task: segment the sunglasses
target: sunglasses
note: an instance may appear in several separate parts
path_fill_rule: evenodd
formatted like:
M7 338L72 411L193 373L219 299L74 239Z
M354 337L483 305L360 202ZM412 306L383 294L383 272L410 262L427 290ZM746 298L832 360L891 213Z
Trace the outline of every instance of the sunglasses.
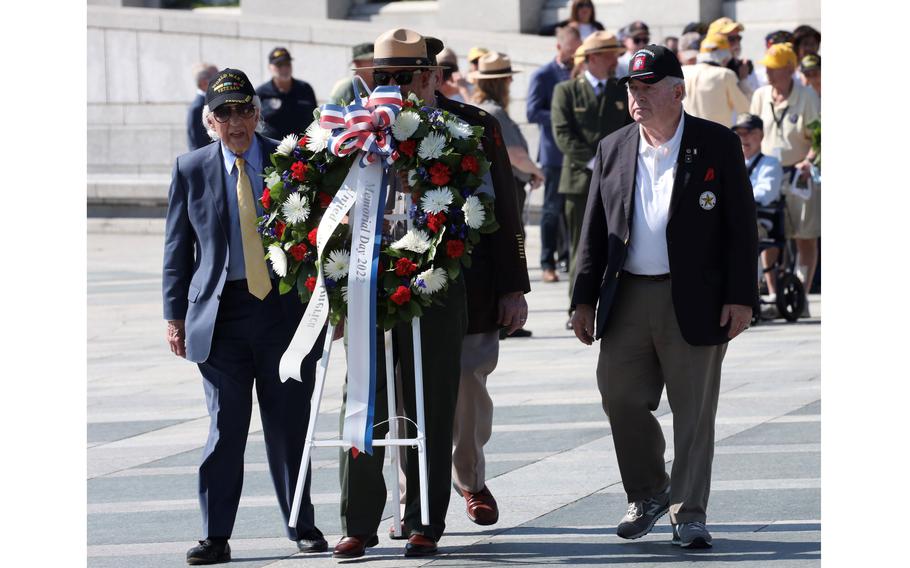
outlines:
M232 115L236 115L243 119L247 119L252 118L255 114L255 107L251 104L247 104L243 105L223 105L214 110L213 114L216 120L221 123L224 123L229 121Z
M415 75L421 72L423 70L406 70L394 72L374 71L373 75L374 83L379 86L388 86L393 78L398 86L403 86L411 84Z
M647 45L650 41L650 37L648 36L636 36L638 37L633 37L632 40L636 45Z
M741 40L741 36L737 35L728 35L727 38L729 43L739 43Z

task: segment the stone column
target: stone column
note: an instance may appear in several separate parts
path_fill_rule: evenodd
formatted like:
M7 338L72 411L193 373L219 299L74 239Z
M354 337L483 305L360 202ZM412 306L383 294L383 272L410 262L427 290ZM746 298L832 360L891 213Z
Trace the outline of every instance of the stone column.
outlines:
M540 26L540 15L546 0L439 0L439 22L449 28L469 30L519 33L536 33Z
M309 19L346 19L354 0L241 0L241 8L244 14L272 17L282 16L295 17L305 17Z

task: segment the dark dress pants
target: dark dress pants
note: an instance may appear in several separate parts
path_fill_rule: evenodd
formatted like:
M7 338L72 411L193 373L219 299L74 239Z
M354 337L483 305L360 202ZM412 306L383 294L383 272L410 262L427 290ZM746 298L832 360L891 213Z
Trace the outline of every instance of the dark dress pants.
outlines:
M224 288L214 330L210 356L199 368L203 376L208 409L211 419L209 434L199 472L199 496L205 537L231 537L242 489L245 448L252 410L252 391L255 384L270 471L288 536L292 541L321 535L314 522L314 512L310 497L310 478L308 474L296 530L287 525L305 440L317 360L321 355L324 334L302 365L303 382L291 380L281 384L278 371L280 358L289 344L304 309L296 297L280 297L275 286L262 302L245 290L245 280L239 285L229 282Z
M463 277L451 283L445 305L425 308L421 323L424 398L428 477L429 526L421 525L418 454L416 448L408 448L406 463L406 501L404 517L405 535L421 534L438 541L444 532L446 515L452 491L452 459L453 425L460 379L461 346L467 324ZM361 453L355 459L350 451L341 453L340 473L341 483L341 515L342 531L345 536L377 534L387 498L387 490L383 474L384 447L374 446L372 455ZM416 422L416 409L411 323L397 325L393 330L395 359L399 367L406 415ZM383 333L380 329L377 336L378 349L374 439L382 439L388 431L388 415ZM410 424L406 431L399 430L399 437L414 437L417 429Z
M540 225L541 237L541 253L540 262L541 268L555 270L557 262L565 256L559 246L559 238L563 223L564 196L558 192L561 171L562 167L544 167L545 178L542 214ZM567 245L563 243L563 249Z

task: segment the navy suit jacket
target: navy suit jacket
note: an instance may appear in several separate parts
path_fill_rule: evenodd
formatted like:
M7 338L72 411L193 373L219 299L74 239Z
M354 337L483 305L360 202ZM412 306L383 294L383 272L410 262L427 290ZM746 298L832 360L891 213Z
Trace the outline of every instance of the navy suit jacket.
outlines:
M202 363L208 358L221 295L227 275L229 258L229 215L224 191L226 174L220 143L214 143L178 157L173 170L166 221L163 272L163 294L164 318L168 320L185 320L187 360ZM278 142L257 134L261 146L264 168L270 164L270 156L276 149ZM281 297L297 317L302 316L301 305L297 294L289 293Z
M562 69L554 59L547 64L535 70L530 77L528 93L526 104L526 114L529 122L537 123L540 128L540 140L537 160L542 167L562 167L563 156L555 142L552 131L551 120L551 109L552 97L556 84L569 79L570 73L568 69Z
M207 145L212 142L202 122L202 110L205 104L205 97L198 93L188 109L186 120L188 150L192 151Z

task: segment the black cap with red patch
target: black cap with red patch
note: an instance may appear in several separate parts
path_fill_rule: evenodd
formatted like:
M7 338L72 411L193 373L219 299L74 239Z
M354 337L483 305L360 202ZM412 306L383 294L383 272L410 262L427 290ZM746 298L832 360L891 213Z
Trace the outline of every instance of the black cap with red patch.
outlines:
M684 78L681 66L676 55L666 47L651 44L635 52L629 63L629 74L619 80L619 84L625 84L632 79L638 80L650 84L655 83L666 77L673 77Z

